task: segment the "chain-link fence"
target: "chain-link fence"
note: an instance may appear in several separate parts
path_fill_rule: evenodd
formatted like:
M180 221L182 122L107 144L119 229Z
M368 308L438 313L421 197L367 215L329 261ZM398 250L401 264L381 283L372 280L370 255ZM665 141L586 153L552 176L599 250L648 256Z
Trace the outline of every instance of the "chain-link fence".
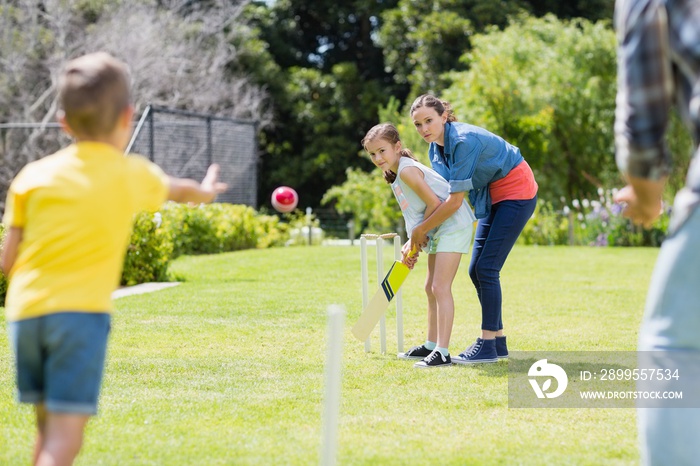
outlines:
M209 165L214 162L221 166L221 180L229 184L229 190L218 196L217 201L257 206L258 163L256 137L257 128L254 122L149 106L144 112L138 124L128 150L146 156L158 165L167 173L173 176L199 180L203 178Z
M229 184L229 191L218 196L217 201L248 205L257 208L258 161L256 136L257 126L255 122L195 113L152 106L148 106L136 126L129 150L144 155L157 164L169 175L202 180L210 163L218 163L221 167L221 180ZM4 204L9 183L24 165L52 153L69 144L70 140L61 130L58 124L11 123L0 125L0 210L4 212Z

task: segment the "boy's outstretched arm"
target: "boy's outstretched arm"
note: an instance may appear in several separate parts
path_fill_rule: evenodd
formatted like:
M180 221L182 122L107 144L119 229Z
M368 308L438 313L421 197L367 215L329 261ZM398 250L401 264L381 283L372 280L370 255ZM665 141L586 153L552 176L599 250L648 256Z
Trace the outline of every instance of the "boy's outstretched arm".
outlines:
M23 232L23 228L11 227L8 232L3 245L1 261L1 265L2 271L6 277L9 277L9 273L15 262L17 256L19 245L22 240Z
M219 170L219 165L213 163L208 169L206 175L201 183L188 179L170 177L170 183L168 199L177 202L205 203L212 202L216 198L217 194L224 192L228 187L226 183L218 182Z

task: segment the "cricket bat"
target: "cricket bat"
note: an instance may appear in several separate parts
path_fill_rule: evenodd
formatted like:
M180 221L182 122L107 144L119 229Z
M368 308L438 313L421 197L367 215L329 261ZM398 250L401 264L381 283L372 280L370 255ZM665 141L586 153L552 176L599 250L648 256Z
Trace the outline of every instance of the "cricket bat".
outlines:
M383 280L381 285L364 310L352 329L353 335L361 341L365 341L368 337L387 308L390 302L405 280L410 270L407 266L400 261L395 261L391 268Z

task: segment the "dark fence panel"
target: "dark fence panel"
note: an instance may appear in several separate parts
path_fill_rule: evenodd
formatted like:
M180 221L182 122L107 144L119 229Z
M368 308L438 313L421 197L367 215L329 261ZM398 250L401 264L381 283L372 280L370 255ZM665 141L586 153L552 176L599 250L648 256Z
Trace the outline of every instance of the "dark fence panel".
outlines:
M221 180L229 184L229 190L218 197L219 202L249 205L258 208L257 195L258 165L256 137L257 127L255 122L227 118L150 106L146 110L132 138L131 152L139 153L151 159L170 175L200 180L206 172L206 168L212 163L221 165Z
M130 151L144 155L157 164L169 175L201 180L210 164L217 163L221 166L221 180L229 184L229 191L220 195L217 201L258 207L257 192L258 173L257 124L253 122L152 106L148 106L137 125L130 146ZM0 125L0 210L4 211L4 204L9 183L21 168L28 163L55 152L70 143L70 139L61 131L59 124L12 123Z

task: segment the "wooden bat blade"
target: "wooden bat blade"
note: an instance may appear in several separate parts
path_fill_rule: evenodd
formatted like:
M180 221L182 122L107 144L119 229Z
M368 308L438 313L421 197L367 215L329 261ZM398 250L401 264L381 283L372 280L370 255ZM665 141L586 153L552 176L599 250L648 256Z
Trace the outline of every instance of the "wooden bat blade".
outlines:
M352 329L352 334L361 341L366 340L386 309L396 293L405 280L410 270L406 265L396 260L382 282L381 285L364 310Z

